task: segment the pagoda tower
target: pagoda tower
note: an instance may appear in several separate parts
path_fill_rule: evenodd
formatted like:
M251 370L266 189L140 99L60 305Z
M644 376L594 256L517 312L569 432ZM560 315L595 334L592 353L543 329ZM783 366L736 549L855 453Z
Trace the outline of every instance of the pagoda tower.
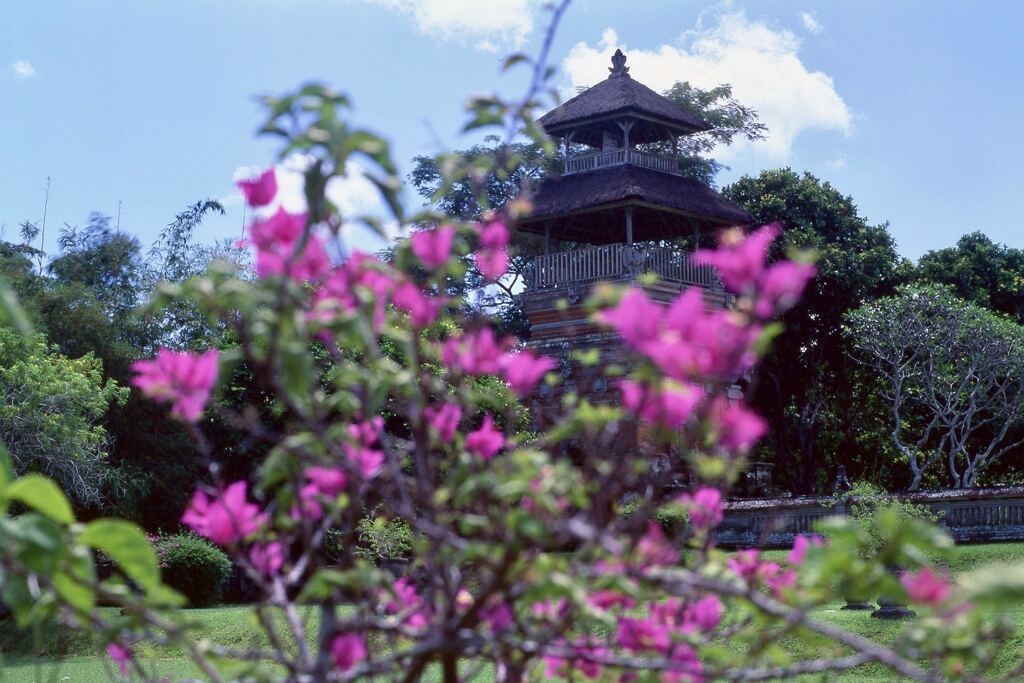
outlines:
M539 118L545 132L565 145L564 170L545 179L532 196L533 211L519 229L543 236L544 248L528 270L520 304L532 327L528 346L537 353L555 357L563 380L555 387L543 384L527 400L535 429L543 430L558 422L563 395L571 391L595 404L618 404L617 380L605 376L607 364L628 362L618 334L591 324L583 304L597 283L605 282L636 282L647 272L658 276L655 283L644 277L644 289L655 301L670 302L686 287L702 287L709 306L726 307L731 300L712 268L693 264L684 244L694 249L725 227L750 224L753 217L705 185L681 175L677 153L679 137L711 130L706 121L630 77L622 50L615 51L609 77ZM615 448L632 448L643 438L634 425L622 425ZM601 363L586 368L574 359L574 352L600 349Z

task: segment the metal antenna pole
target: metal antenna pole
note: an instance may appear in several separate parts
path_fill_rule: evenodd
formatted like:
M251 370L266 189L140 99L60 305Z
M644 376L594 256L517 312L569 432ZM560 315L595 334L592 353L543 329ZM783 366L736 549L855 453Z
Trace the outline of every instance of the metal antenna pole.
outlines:
M45 234L48 205L51 183L51 177L47 175L47 182L44 203L44 211L42 221L40 237L40 242L38 258L39 274L42 275L43 269L43 260L45 241Z

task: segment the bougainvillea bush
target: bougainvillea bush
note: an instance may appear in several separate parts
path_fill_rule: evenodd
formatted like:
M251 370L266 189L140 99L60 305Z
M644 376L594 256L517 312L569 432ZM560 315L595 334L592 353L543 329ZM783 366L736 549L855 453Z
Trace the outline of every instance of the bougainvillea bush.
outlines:
M766 266L765 251L778 232L774 225L725 232L718 248L695 256L716 268L737 299L731 310L709 310L699 290L686 290L667 307L649 300L641 285L601 288L590 303L594 321L618 332L633 355L617 407L568 400L560 426L548 433L524 433L514 400L495 400L495 390L520 398L547 380L554 363L495 335L487 321L447 294L471 258L486 277L496 281L507 268L509 239L530 195L479 224L461 224L438 215L403 216L386 141L343 120L347 99L321 86L307 86L291 96L269 99L266 133L282 138L282 153L307 157L305 214L279 209L274 169L240 185L256 217L249 229L258 279L245 282L219 266L184 284L164 289L156 305L187 299L215 323L234 330L237 346L198 353L162 351L135 366L135 386L189 426L202 450L204 415L212 413L272 447L253 481L225 480L214 452L181 523L228 553L259 590L251 610L269 645L244 649L224 647L198 636L181 609L184 598L164 584L155 551L139 528L116 518L77 523L59 487L38 474L12 479L9 467L0 471L2 597L22 627L51 618L96 633L117 677L150 678L146 660L136 656L140 642L179 645L208 680L529 680L684 681L783 678L877 662L913 680L982 676L1010 634L1006 622L982 615L985 604L1019 598L1022 587L1010 574L957 585L926 564L951 541L928 523L879 510L872 521L879 534L836 518L816 536L798 538L786 562L767 561L755 550L727 554L714 548L713 533L723 514L723 498L766 425L741 401L726 398L736 379L750 373L778 329L771 320L796 301L815 268L800 259ZM402 224L417 226L390 263L348 249L342 228L352 221L326 199L326 188L357 159ZM883 647L813 619L811 610L850 594L899 596L913 602L920 615L894 647ZM530 121L547 71L538 59L528 97L518 104L487 97L472 102L470 128L496 126L550 145ZM259 423L259 410L229 410L216 401L217 383L244 362L273 397L280 431ZM609 447L621 426L632 419L645 423L649 445L625 454ZM818 643L823 656L793 660L778 644L783 637ZM117 571L98 581L93 558L98 551L113 559ZM654 453L672 453L673 467L656 474L648 463ZM687 520L671 538L655 520L673 516ZM450 179L480 178L482 169L450 166ZM396 553L407 559L397 577L385 556ZM676 488L682 468L692 473L692 490ZM400 544L382 544L388 529L402 529ZM571 439L579 458L559 455ZM306 617L310 608L320 613L313 632ZM366 553L371 533L383 549ZM498 171L517 160L495 158ZM115 617L99 603L119 606Z

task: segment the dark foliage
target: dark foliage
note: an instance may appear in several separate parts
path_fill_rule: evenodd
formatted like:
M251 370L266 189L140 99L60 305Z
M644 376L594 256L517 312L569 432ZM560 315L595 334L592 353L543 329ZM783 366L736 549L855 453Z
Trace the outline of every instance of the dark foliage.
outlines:
M725 195L751 212L760 224L780 220L784 233L773 249L776 258L789 248L813 249L817 252L819 273L800 302L781 320L786 328L760 366L751 390L753 404L770 422L769 436L763 441L764 457L775 462L776 481L801 494L827 490L839 463L844 463L853 478L877 474L880 457L889 452L883 437L877 403L871 393L875 384L865 379L848 356L848 343L842 335L843 315L865 301L890 293L898 282L908 277L910 265L901 259L885 224L871 225L860 214L852 199L809 173L799 174L787 168L744 177L723 190Z
M155 542L155 546L161 567L163 581L169 586L185 595L191 607L208 607L216 605L220 601L223 586L232 573L232 562L225 553L205 539L190 533L185 533L161 538Z

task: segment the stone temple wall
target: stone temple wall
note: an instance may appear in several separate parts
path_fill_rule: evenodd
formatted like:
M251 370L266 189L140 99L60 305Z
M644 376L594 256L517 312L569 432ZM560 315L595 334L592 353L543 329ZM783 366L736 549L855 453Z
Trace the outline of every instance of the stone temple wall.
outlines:
M939 522L958 543L1012 541L1024 541L1024 487L1010 487L952 490L902 495L901 499L926 507L939 516ZM731 501L727 505L723 521L716 533L716 541L720 546L730 548L790 548L796 535L813 533L815 524L824 517L845 513L832 497L800 497L796 498Z

